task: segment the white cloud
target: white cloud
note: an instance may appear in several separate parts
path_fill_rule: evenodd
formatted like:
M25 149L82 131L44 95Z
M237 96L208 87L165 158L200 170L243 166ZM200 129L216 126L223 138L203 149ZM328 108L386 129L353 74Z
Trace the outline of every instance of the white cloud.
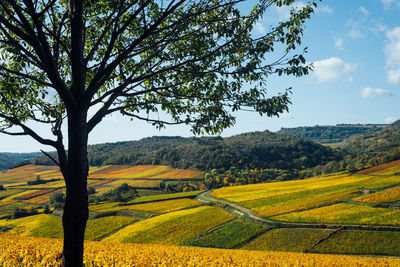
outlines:
M388 82L395 84L400 83L400 26L386 32L386 44L384 50L386 57L386 62L387 78Z
M344 42L343 38L335 38L335 48L339 49L340 50L344 50Z
M400 118L394 117L387 117L384 119L385 123L392 123L398 120Z
M265 27L259 22L258 21L255 25L255 30L259 33L263 35L267 34L266 33Z
M346 63L341 59L337 57L332 57L327 59L313 62L314 68L314 75L319 83L335 81L344 76L348 76L357 69L357 65L353 63ZM351 76L347 78L351 80Z
M373 98L378 96L383 95L392 96L392 94L390 91L379 88L375 88L367 87L362 89L360 94L362 98L367 99Z
M369 14L369 13L367 9L365 7L362 6L357 10L360 11L363 15L368 16Z

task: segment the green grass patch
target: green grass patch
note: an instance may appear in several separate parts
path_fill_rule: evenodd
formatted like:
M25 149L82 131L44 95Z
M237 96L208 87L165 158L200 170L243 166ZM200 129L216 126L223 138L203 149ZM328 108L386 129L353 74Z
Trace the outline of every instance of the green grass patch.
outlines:
M375 231L353 230L343 230L336 233L326 240L319 244L308 252L321 253L348 254L381 255L385 255L400 256L400 248L399 244L400 236L400 232L386 231Z
M188 242L187 245L198 246L203 247L226 248L232 248L237 245L249 239L257 234L262 231L268 228L267 226L256 223L250 222L239 219L237 220L231 221L225 224L221 227L215 230L210 233L195 240Z
M251 250L274 251L281 251L302 252L307 249L308 249L319 240L327 236L332 230L323 229L295 228L279 228L277 229L273 229L261 235L249 243L242 247L242 249Z

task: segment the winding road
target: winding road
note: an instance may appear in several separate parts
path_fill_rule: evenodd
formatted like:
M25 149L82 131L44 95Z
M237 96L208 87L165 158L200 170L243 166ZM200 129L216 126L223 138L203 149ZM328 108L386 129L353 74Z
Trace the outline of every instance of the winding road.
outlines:
M224 205L226 209L231 210L235 213L241 216L245 215L255 221L277 227L288 228L312 228L335 229L362 230L385 231L395 231L400 232L400 227L396 226L367 225L341 224L327 224L299 223L285 222L275 221L263 218L258 215L249 209L240 205L237 203L232 202L222 199L216 198L211 196L212 190L207 191L203 192L196 197L197 200L206 203L212 203L221 205Z

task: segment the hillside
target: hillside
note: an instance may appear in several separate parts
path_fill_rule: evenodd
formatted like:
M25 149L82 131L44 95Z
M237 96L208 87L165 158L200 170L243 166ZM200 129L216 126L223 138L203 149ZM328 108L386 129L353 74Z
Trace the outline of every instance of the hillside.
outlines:
M40 155L42 153L0 153L0 170L3 169L9 169L18 164L24 161L29 160Z
M110 143L89 146L89 163L93 166L98 166L108 164L138 165L142 164L165 165L176 168L207 170L214 169L228 169L233 166L237 168L256 168L297 169L308 168L334 160L338 160L338 156L332 149L292 135L274 133L267 131L262 132L255 132L242 134L226 138L218 137L185 138L181 137L149 137L137 141ZM52 164L49 159L43 156L31 160L32 164Z
M387 125L367 124L366 125L360 124L339 124L335 126L318 126L306 127L286 128L282 128L278 133L283 133L295 135L300 137L314 142L327 144L334 143L339 143L344 141L349 138L362 134L376 132L380 130Z
M96 266L111 265L109 255L122 264L129 265L133 260L130 256L146 247L158 250L164 250L162 245L174 245L175 251L166 258L158 257L159 263L164 262L174 265L172 259L184 257L189 263L199 259L199 252L209 259L209 252L228 256L217 258L220 265L237 263L231 255L251 255L254 260L261 254L263 258L261 265L268 263L269 255L282 263L292 261L291 255L297 255L296 264L307 258L329 266L331 261L337 263L345 258L347 265L358 259L354 265L374 266L380 259L365 257L361 258L326 255L331 254L384 255L400 257L400 221L400 160L358 173L340 173L299 180L232 186L206 191L202 190L167 194L151 187L153 182L179 183L184 180L190 183L200 182L199 173L193 171L173 169L163 166L106 166L90 168L89 186L95 188L95 195L115 190L122 184L134 185L140 195L128 200L110 200L91 203L89 207L90 215L85 234L85 240L103 241L99 243L88 242L87 258L101 247L108 247L111 241L115 250L102 250L108 253L98 255L92 262ZM22 237L62 238L62 224L59 211L46 208L51 195L64 191L64 184L56 167L46 166L24 166L0 174L0 182L5 187L0 193L0 226L2 251L9 256L5 259L12 264L19 254L26 262L32 260L53 262L58 251L43 246L31 245L42 240ZM32 213L14 217L9 215L17 209L23 209ZM47 257L30 257L33 247L47 249L37 254ZM39 176L48 183L34 185L26 183ZM383 264L397 263L398 258L381 258ZM304 254L290 254L295 252L320 253L325 255ZM233 249L227 250L199 249L198 247ZM238 265L249 265L247 257L245 263L237 262ZM25 248L24 243L29 243L29 252ZM116 243L143 243L139 244L120 244ZM89 248L93 244L96 250ZM188 251L186 255L178 253ZM125 252L119 253L117 248Z
M344 170L344 168L350 171L360 170L395 160L400 159L400 120L383 128L378 131L372 131L361 134L345 141L342 147L343 159L335 163L332 163L327 167L331 169L328 172Z

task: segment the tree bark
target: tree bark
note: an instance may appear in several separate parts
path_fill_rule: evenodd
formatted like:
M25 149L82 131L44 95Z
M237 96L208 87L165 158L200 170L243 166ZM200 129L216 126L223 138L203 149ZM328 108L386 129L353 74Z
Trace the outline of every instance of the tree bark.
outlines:
M87 149L88 139L86 113L81 111L75 112L68 113L68 158L64 176L66 187L66 198L62 222L64 230L64 266L83 266L84 237L85 228L88 217L88 202L87 187L88 165Z

